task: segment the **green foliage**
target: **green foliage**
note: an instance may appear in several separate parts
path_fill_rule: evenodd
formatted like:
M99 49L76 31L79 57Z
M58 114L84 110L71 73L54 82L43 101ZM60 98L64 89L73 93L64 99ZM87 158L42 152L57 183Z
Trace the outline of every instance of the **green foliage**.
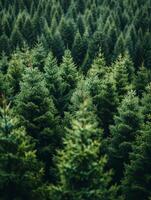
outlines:
M143 200L144 199L149 199L151 195L150 189L151 181L150 177L151 173L151 162L150 158L151 144L151 136L150 129L151 131L151 126L150 122L143 126L143 127L140 132L140 136L137 137L136 145L135 143L133 146L133 151L130 156L130 164L125 167L126 168L125 177L122 183L123 193L124 199L128 200L137 199Z
M60 95L58 101L58 109L61 113L62 114L66 111L68 110L69 103L71 96L73 92L76 87L78 79L78 72L72 58L71 53L69 50L66 50L64 55L63 60L60 66L59 72L60 84L58 90L59 88L59 93Z
M62 200L67 199L72 200L124 199L151 199L150 188L149 154L150 150L149 132L151 115L151 73L150 69L151 63L151 29L150 0L117 0L86 0L4 0L0 0L0 104L1 108L0 121L0 127L9 124L10 132L7 136L2 129L0 133L0 174L0 199L5 200L37 199L48 200ZM7 106L3 107L3 100L4 96L11 103L5 116L3 112ZM116 194L117 188L115 184L119 185L120 191ZM24 175L28 177L31 173L30 180L24 179ZM26 155L29 151L29 156L26 161ZM109 171L113 168L115 174ZM142 176L137 175L137 170ZM123 197L119 196L123 193Z
M132 91L128 93L128 94L123 100L120 105L118 109L118 113L114 118L114 125L111 126L110 129L112 137L110 140L109 150L110 164L115 170L115 180L118 181L123 177L124 164L129 162L129 155L131 151L132 153L132 145L135 141L135 139L141 126L143 122L141 110L139 105L139 101L134 92Z
M43 187L44 192L44 185L42 186L43 166L37 159L36 155L36 151L34 149L34 145L31 141L31 139L25 132L24 128L19 126L18 118L13 116L13 112L10 108L10 104L6 105L6 101L3 101L3 105L0 109L0 195L2 199L39 199L43 198L39 188Z
M49 180L49 178L54 175L50 173L49 167L52 167L52 158L54 153L56 149L54 148L58 148L60 144L60 130L58 126L58 118L56 115L57 113L53 103L52 99L49 95L49 91L46 87L46 83L44 79L43 74L39 72L37 68L33 69L34 68L27 68L23 77L21 83L20 82L21 88L20 92L18 95L16 101L16 112L20 115L22 123L25 127L28 134L31 135L36 143L37 152L38 158L44 162L46 166L46 176Z
M67 130L67 135L64 141L64 149L58 153L57 160L57 164L59 172L60 180L59 184L56 186L52 186L50 196L51 194L51 199L57 200L70 199L74 200L75 199L81 200L84 199L112 199L116 198L117 186L109 186L112 179L112 171L105 171L105 167L107 162L107 157L102 155L101 157L99 152L101 147L100 139L101 137L101 133L97 126L97 122L95 120L95 115L92 109L92 103L90 99L86 99L80 106L80 110L76 114L72 121L72 128Z

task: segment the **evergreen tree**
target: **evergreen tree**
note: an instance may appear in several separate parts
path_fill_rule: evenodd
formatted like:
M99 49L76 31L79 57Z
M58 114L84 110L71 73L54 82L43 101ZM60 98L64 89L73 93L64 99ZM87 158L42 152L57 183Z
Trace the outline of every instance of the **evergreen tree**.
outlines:
M60 83L59 90L60 98L58 100L58 110L61 112L62 116L64 112L68 110L69 103L71 96L73 92L76 87L79 76L77 70L75 66L72 58L71 53L69 50L66 50L63 58L63 62L61 63L59 73L60 79Z
M143 92L144 92L145 88L147 85L148 84L151 82L151 73L150 69L148 69L143 66L137 71L137 74L134 81L134 87L136 91L139 96L142 96Z
M102 155L100 157L101 140L100 142L101 134L100 130L97 124L95 115L92 109L92 103L90 99L86 99L81 105L79 110L76 114L72 121L72 128L67 130L67 134L64 143L64 149L58 153L57 160L57 166L59 171L60 181L58 185L51 188L51 199L55 200L71 199L69 200L96 199L100 200L115 199L116 197L117 187L113 185L113 186L109 185L112 179L112 171L105 171L105 167L107 162L107 157Z
M52 52L50 52L47 57L45 61L45 64L44 68L45 76L46 81L48 90L49 90L50 95L52 95L53 99L55 104L57 105L57 101L59 97L59 93L58 88L60 84L59 75L59 69L56 58L53 56Z
M143 93L143 97L141 101L142 103L142 110L144 117L144 121L146 122L150 122L151 118L151 82L145 89L147 90Z
M17 27L15 27L12 32L10 40L11 40L11 43L14 49L16 47L21 47L22 46L24 41L23 38L22 34L20 32Z
M36 143L37 154L39 159L45 163L45 168L46 172L45 173L46 179L51 180L54 175L49 168L53 166L53 162L52 161L55 150L60 147L60 130L58 127L58 117L55 115L57 114L52 100L46 87L46 83L42 74L38 70L37 68L33 69L34 68L27 68L21 82L21 90L17 97L16 102L16 112L20 115L22 123L25 127L28 134L32 136Z
M64 48L64 43L59 32L57 31L54 35L53 39L52 40L52 45L51 49L54 55L57 59L60 63L62 59L63 54L64 56L64 52L65 46Z
M112 137L110 142L109 149L110 165L114 168L115 172L115 177L114 177L116 181L120 181L121 178L123 178L124 167L124 163L125 164L129 163L129 155L131 151L132 153L132 146L134 143L139 130L142 124L142 115L138 99L133 91L132 91L128 93L128 94L123 100L120 105L118 109L118 113L114 118L114 122L115 124L110 127L110 129Z
M44 66L44 62L47 55L47 53L44 48L42 44L40 43L38 43L35 47L34 49L33 47L31 54L32 52L33 60L33 67L37 67L39 70L43 71Z
M59 30L62 38L64 42L65 47L71 49L72 47L73 42L74 40L75 30L74 30L75 28L73 22L68 20L64 18L62 18L62 19L59 26Z
M83 36L83 39L78 31L77 34L76 34L72 49L72 55L74 59L74 62L80 67L82 64L84 60L87 50L87 42L85 38Z
M39 199L44 198L45 185L42 186L43 167L42 163L37 160L36 153L34 149L34 145L31 141L30 137L26 135L24 128L19 126L18 118L13 116L13 112L10 108L10 103L8 106L5 101L3 101L3 105L0 109L0 195L2 199L24 199L22 200L29 199ZM42 192L40 192L43 191L43 195Z
M24 62L22 58L21 52L20 51L16 51L13 55L12 53L12 58L10 59L8 68L6 76L8 84L9 84L10 90L11 93L8 95L11 95L11 98L14 98L16 94L17 95L20 91L20 82L25 69L25 66L23 62Z
M146 199L150 199L151 195L150 189L151 181L151 176L150 178L151 170L151 162L150 158L151 144L151 126L150 122L143 126L143 127L140 132L140 136L137 137L136 145L135 143L133 146L133 151L130 156L130 164L125 166L125 170L126 170L124 179L122 183L123 195L125 200L129 200L138 199L142 200Z
M133 73L131 69L131 65L130 67L130 71L128 68L129 67L121 55L120 55L116 61L113 66L113 76L115 80L116 84L117 91L120 99L121 100L126 93L127 93L130 88L131 90L131 81L129 84L129 80Z
M8 54L9 54L10 51L9 38L7 37L8 36L3 34L0 38L0 53L4 52Z
M114 56L116 59L119 55L120 54L124 54L125 50L124 48L125 46L123 34L121 32L121 34L117 40L117 41L114 48Z

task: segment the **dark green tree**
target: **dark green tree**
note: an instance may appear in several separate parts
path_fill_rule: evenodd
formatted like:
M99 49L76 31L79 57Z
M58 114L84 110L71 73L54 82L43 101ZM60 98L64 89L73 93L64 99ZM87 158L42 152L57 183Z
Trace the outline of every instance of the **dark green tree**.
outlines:
M51 97L47 88L46 87L46 83L43 74L39 72L37 68L33 69L34 68L28 68L26 70L20 85L21 85L21 90L16 99L16 112L20 115L22 124L24 125L28 134L33 138L36 143L36 147L37 151L38 159L45 163L45 175L46 179L52 181L54 176L53 172L48 168L53 168L53 161L52 163L53 156L57 148L59 148L60 143L61 139L60 133L60 129L58 126L58 120L57 113L55 108Z
M3 105L0 109L0 194L1 198L5 200L10 199L24 199L22 200L29 199L39 199L39 200L44 198L45 188L46 190L44 183L42 186L42 182L43 172L44 172L42 163L37 160L36 153L34 149L34 143L31 142L31 138L25 133L25 129L19 125L19 118L14 117L12 110L10 108L10 104L6 105L6 101L3 101Z
M87 41L85 37L81 37L80 33L78 32L77 31L75 38L72 49L72 55L74 59L74 62L80 67L82 64L86 55L87 49Z
M58 110L61 112L62 116L64 112L68 110L69 102L73 92L76 87L77 83L79 77L78 72L72 58L71 53L69 50L66 50L64 55L62 63L61 63L59 71L60 81L59 91L60 97L58 100Z
M113 168L115 171L115 175L114 180L119 182L123 177L124 169L124 164L130 163L129 162L129 155L132 151L132 146L134 143L139 130L143 122L143 119L139 102L138 98L133 91L132 91L128 93L128 94L123 100L120 105L118 109L118 113L114 118L114 125L111 126L110 129L112 137L111 138L109 148L109 152L110 164Z
M52 186L50 194L51 194L50 199L57 200L69 199L72 200L80 200L85 199L89 200L94 199L102 199L100 200L114 199L116 198L117 188L115 185L111 185L112 175L112 171L106 171L105 167L107 163L107 157L103 155L100 156L101 140L100 142L101 135L101 131L98 127L95 114L92 108L92 102L90 99L86 99L80 106L80 110L76 112L75 116L72 120L72 128L67 130L66 138L64 140L64 149L58 152L57 161L57 165L59 173L60 178L60 182L56 186Z
M136 144L133 145L133 151L130 156L130 164L125 166L125 176L123 181L122 182L123 195L125 200L129 200L138 199L142 200L151 198L150 185L151 187L151 175L150 177L151 171L151 161L150 157L151 151L151 126L150 122L145 125L141 128L140 134L137 138Z

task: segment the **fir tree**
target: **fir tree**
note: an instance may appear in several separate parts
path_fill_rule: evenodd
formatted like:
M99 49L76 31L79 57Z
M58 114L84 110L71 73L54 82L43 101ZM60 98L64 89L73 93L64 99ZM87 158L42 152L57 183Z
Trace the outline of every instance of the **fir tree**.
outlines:
M80 67L82 64L84 60L87 50L87 42L85 38L83 36L83 39L78 31L77 34L76 34L72 49L72 55L76 64Z
M25 132L24 128L19 126L19 119L13 116L13 112L10 108L10 104L6 105L6 101L3 101L3 105L0 109L0 195L2 199L39 199L44 198L41 191L45 192L45 185L42 186L43 168L42 163L37 160L36 153L34 149L34 145L31 141L31 139Z
M60 80L60 84L59 89L60 97L58 101L58 110L60 110L61 114L68 110L69 103L71 96L73 92L76 87L77 83L79 76L78 78L78 73L72 58L71 53L69 50L66 50L63 58L63 62L61 63L59 72Z
M46 83L42 74L38 70L37 68L33 69L34 68L27 68L21 82L21 90L17 97L16 102L16 112L21 116L22 123L25 127L28 134L32 136L36 143L37 154L39 159L45 163L45 168L46 172L45 173L46 179L50 180L54 175L49 168L53 166L52 162L52 158L54 153L60 144L60 130L58 127L58 118L56 115L56 110L48 90L46 87Z
M72 121L72 128L67 130L67 134L64 143L64 149L58 153L57 160L57 166L59 171L60 181L58 185L51 188L51 199L55 200L72 199L70 200L93 199L112 199L116 198L117 187L113 185L113 186L109 185L112 179L112 171L105 171L105 167L107 162L107 157L102 155L100 157L101 140L100 142L101 134L100 129L98 129L98 125L95 119L96 119L94 112L92 110L92 103L90 99L86 99L81 105L79 110L76 114Z
M143 127L140 132L140 136L137 137L136 145L135 143L133 146L133 151L130 156L130 164L125 166L125 175L124 179L122 183L123 195L125 200L129 200L138 199L142 200L146 199L150 199L151 195L150 189L151 181L151 176L150 178L151 170L151 162L150 158L151 144L151 126L150 122L143 126Z
M139 130L142 124L142 115L140 107L138 98L133 91L132 91L128 93L128 94L123 100L120 105L118 109L118 113L114 118L114 125L111 126L110 129L112 137L110 142L109 151L110 163L113 168L114 168L115 172L115 180L119 182L122 177L123 179L124 165L125 164L129 163L129 155L131 151L132 153L132 146L134 143Z

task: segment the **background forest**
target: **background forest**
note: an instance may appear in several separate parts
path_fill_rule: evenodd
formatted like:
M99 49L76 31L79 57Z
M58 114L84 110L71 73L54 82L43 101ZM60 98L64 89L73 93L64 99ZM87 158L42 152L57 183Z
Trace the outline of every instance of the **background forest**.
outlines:
M57 0L0 0L0 200L138 200L151 200L151 63L151 0L144 0Z

